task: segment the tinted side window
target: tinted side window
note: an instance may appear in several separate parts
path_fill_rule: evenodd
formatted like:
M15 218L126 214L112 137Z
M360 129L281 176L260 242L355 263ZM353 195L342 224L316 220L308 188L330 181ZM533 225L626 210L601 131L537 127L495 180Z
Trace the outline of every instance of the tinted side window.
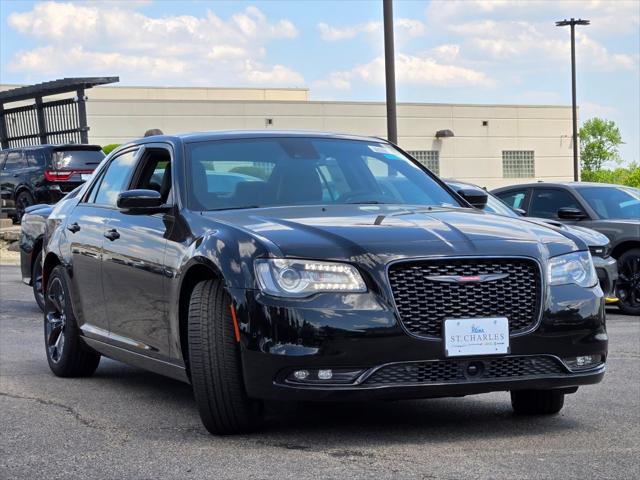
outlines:
M522 209L524 206L524 202L526 195L526 189L521 190L512 190L505 192L501 192L497 194L500 199L509 206L513 208L518 208Z
M126 189L130 177L135 165L137 151L130 151L119 156L112 160L107 168L106 173L103 175L99 185L94 186L97 190L94 196L92 192L92 203L101 204L112 206L116 206L117 197L119 193Z
M41 167L45 167L45 159L44 152L39 150L32 150L26 152L26 156L28 164L31 168L36 166Z
M557 189L534 189L530 209L529 216L547 218L557 218L558 209L563 207L580 208L572 194L566 191Z
M9 171L16 170L24 168L28 166L25 158L21 152L9 152L6 160L4 169Z

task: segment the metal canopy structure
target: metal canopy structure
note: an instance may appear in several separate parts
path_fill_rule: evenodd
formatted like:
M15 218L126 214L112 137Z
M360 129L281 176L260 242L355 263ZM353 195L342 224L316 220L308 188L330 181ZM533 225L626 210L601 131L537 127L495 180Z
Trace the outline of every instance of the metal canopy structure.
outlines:
M88 143L88 131L85 90L100 85L118 82L120 77L84 77L80 78L66 78L18 88L0 92L0 143L3 149L37 144L58 143ZM63 96L71 93L71 97L45 101L44 97ZM15 107L7 106L18 101L24 104Z

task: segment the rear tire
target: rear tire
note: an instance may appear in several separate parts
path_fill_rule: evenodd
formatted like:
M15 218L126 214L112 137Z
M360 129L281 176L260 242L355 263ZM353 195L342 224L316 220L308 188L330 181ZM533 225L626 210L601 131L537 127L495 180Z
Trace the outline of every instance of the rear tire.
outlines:
M197 284L192 292L189 306L188 327L189 360L191 380L198 409L205 428L212 434L226 435L253 431L262 425L263 407L262 402L248 398L243 381L240 354L240 344L236 342L230 308L230 300L219 280L206 280Z
M71 283L65 268L61 265L57 265L49 276L45 298L44 321L45 343L46 356L51 370L58 377L83 377L92 375L98 367L100 360L100 355L84 344L80 338L80 331L77 325L73 311L69 287Z
M32 268L31 278L33 291L35 300L39 307L44 313L45 303L43 291L42 276L42 250L40 250L36 258Z
M564 404L564 398L565 394L556 390L521 390L521 391L511 391L511 401L514 412L521 415L550 415L558 413L562 408Z

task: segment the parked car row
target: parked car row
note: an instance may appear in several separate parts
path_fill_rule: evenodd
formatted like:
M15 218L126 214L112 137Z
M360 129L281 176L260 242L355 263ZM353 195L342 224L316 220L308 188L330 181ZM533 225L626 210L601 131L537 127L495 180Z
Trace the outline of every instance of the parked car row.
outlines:
M491 191L512 208L523 210L526 216L543 218L573 226L585 227L600 232L610 239L610 255L618 261L618 279L616 285L616 295L619 300L618 305L623 312L636 316L640 315L640 189L615 185L592 183L552 183L540 182L499 188Z
M594 230L575 225L573 226L564 224L554 219L535 217L526 217L524 210L512 208L503 202L496 196L489 192L485 211L513 218L523 219L557 229L571 238L578 237L588 245L601 287L609 304L617 302L616 293L616 284L618 277L617 261L610 256L611 250L610 241L608 237ZM445 180L450 187L457 191L464 188L477 187L471 184L454 180Z

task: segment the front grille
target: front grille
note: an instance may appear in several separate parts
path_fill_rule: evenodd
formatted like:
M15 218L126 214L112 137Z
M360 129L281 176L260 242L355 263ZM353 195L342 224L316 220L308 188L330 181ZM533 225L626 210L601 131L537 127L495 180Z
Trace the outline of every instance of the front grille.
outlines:
M377 370L362 383L367 384L386 385L401 384L452 383L471 382L490 379L507 379L562 375L567 373L559 360L550 356L516 356L481 360L443 360L407 363L388 365ZM477 373L473 375L466 374L469 364L473 364L477 369Z
M407 330L414 335L441 338L444 320L452 318L507 317L511 334L531 328L537 322L541 300L541 281L539 269L534 261L523 259L445 259L404 262L393 264L389 270L389 278L400 319ZM482 282L453 283L433 281L426 278L432 276L471 276L507 273L507 278Z

